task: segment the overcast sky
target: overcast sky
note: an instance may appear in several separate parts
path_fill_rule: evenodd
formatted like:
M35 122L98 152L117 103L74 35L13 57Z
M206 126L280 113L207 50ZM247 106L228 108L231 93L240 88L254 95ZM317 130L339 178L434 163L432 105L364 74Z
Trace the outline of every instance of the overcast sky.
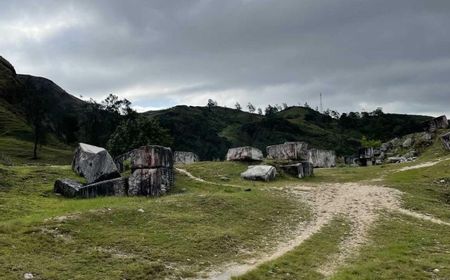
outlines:
M382 106L384 111L438 115L444 113L450 115L450 1L416 0L321 1L281 0L153 1L93 1L21 1L0 1L0 53L14 65L18 73L25 73L49 78L73 95L100 100L110 93L129 99L138 110L170 107L178 104L205 105L208 98L217 100L219 104L231 107L238 101L243 105L251 102L259 107L284 102L293 105L308 103L313 107L319 105L319 94L323 93L324 106L343 112L353 110L372 110Z

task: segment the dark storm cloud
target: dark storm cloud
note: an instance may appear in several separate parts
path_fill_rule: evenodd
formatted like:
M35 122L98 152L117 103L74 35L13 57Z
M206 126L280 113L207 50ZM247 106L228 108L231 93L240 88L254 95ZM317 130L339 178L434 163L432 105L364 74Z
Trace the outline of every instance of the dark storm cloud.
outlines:
M192 1L12 1L0 4L0 52L15 65L18 71L49 77L73 94L99 98L111 92L127 97L141 108L161 107L179 104L205 104L208 98L216 99L220 104L231 106L237 101L245 104L250 101L258 106L284 102L295 104L307 102L314 106L318 105L318 94L323 92L325 105L342 111L368 109L372 110L380 106L390 111L434 114L449 113L450 95L450 1L410 0L384 1Z

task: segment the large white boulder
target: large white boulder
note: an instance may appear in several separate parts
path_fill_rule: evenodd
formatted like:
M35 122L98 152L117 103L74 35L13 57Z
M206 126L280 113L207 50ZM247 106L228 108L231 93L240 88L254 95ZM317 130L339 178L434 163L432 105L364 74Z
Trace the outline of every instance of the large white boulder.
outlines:
M275 167L268 165L250 165L252 166L248 166L248 168L245 172L241 173L241 177L244 179L249 180L257 180L268 181L273 180L276 176L276 171Z
M262 151L256 148L248 146L243 147L231 148L230 148L226 156L227 161L262 161L263 159L263 155Z
M72 164L72 168L78 175L83 176L86 180L88 184L91 183L110 179L120 177L120 175L112 157L108 152L108 151L103 148L83 143L80 143L76 149L74 157Z

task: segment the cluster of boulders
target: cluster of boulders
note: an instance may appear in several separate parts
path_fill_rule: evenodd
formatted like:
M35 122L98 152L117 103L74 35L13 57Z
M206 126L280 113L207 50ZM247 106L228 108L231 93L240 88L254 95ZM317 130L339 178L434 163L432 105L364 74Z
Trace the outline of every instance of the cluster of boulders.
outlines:
M165 147L153 145L149 146L144 146L129 152L114 161L108 152L103 148L81 143L80 143L76 150L72 164L73 171L86 179L86 185L70 179L60 179L55 182L54 187L54 192L69 197L91 198L91 197L112 195L119 196L135 196L139 195L148 196L157 196L165 194L174 185L173 157L171 149ZM131 175L128 177L121 177L120 172L123 172L127 167L123 164L125 160L129 160Z
M402 137L398 137L382 144L380 148L361 148L357 156L346 157L344 161L348 164L352 164L364 166L386 163L398 163L414 161L421 152L427 147L433 144L433 140L436 136L439 129L445 129L449 126L448 121L445 115L426 121L423 125L424 131L416 133L409 134ZM445 148L450 150L450 133L441 135L440 138Z
M269 165L250 165L247 170L241 174L241 178L252 180L260 180L267 181L275 178L277 174L277 169L293 176L301 178L312 176L314 167L334 167L336 159L335 152L333 151L314 149L308 149L308 143L302 142L288 142L281 144L268 146L266 149L267 155L267 159L273 160L276 167ZM264 160L262 151L253 147L246 146L229 149L227 154L226 159L230 161L260 161Z

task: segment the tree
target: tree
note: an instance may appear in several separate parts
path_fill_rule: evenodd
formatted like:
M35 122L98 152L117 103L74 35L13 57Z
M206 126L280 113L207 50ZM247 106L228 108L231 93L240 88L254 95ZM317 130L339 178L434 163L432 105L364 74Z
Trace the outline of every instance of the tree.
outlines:
M153 119L149 119L146 117L135 114L131 114L130 117L126 118L119 124L114 132L109 139L106 146L109 151L113 156L117 156L126 152L144 145L156 145L169 146L172 144L173 140L166 129L162 128L157 120Z
M256 109L255 108L253 104L249 102L247 106L248 109L250 113L254 113Z
M269 104L265 109L265 115L270 117L271 116L272 116L279 111L277 107L276 106L272 106Z
M45 141L46 131L45 120L46 116L46 112L49 106L49 102L43 97L45 96L38 93L28 92L27 97L24 102L25 114L28 121L33 127L33 143L34 141L33 149L33 159L38 159L37 151L37 147Z
M284 110L288 109L288 107L287 103L282 103L283 109Z
M111 94L100 103L98 103L92 99L84 105L83 112L80 121L80 128L81 138L86 142L95 145L103 146L106 144L110 137L122 120L132 114L138 114L130 108L131 102L126 99L120 99L115 95Z
M240 111L242 108L240 104L238 103L240 102L236 102L235 107L236 109Z
M219 106L217 105L219 104L215 101L211 99L208 99L207 107L210 109L213 107Z
M260 108L258 108L257 111L259 115L262 115L263 113L262 109Z
M363 136L361 140L361 146L364 148L376 148L380 147L382 143L381 142L380 140L373 140L369 139L365 136Z
M309 108L311 107L309 105L306 101L304 104L304 107Z

